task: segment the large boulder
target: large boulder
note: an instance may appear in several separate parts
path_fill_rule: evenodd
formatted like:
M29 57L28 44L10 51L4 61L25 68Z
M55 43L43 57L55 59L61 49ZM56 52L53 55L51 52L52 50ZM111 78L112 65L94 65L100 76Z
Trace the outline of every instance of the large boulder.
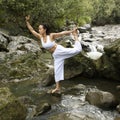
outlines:
M0 120L25 120L27 115L27 111L26 107L15 98L15 97L10 91L7 87L2 87L4 88L0 88Z
M101 91L89 91L86 96L86 100L91 104L99 107L106 108L111 108L116 107L116 106L118 103L114 95L109 92Z
M110 63L108 64L112 65L108 68L112 71L110 72L113 73L113 77L112 78L116 77L115 78L115 79L120 80L120 39L117 39L117 40L113 42L104 48L107 58L108 59Z
M81 74L85 76L86 77L101 77L109 79L118 80L120 80L120 64L119 66L120 62L120 39L119 39L117 40L116 40L112 42L105 46L104 51L105 51L101 57L95 60L87 57L83 54L85 53L83 52L73 58L71 58L67 60L66 59L65 66L65 74L66 78L72 77L77 75L81 75Z
M0 60L0 79L3 80L17 80L15 79L21 80L26 79L30 79L34 77L34 79L36 79L43 80L45 75L50 73L46 72L49 70L49 64L51 64L51 55L46 52L44 55L39 45L35 40L22 36L14 36L4 35L2 32L0 35L2 36L1 38L4 42L4 38L6 41L10 39L10 41L5 44L4 47L4 48L8 50L9 52L4 51L0 52L1 55Z

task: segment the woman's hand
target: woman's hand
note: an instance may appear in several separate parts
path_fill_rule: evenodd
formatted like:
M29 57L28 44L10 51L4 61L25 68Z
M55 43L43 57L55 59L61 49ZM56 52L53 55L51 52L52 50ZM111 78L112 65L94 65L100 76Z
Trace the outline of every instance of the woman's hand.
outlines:
M26 21L29 21L30 19L30 15L29 15L25 17Z
M75 36L79 35L78 34L78 28L76 26L73 30L72 34Z

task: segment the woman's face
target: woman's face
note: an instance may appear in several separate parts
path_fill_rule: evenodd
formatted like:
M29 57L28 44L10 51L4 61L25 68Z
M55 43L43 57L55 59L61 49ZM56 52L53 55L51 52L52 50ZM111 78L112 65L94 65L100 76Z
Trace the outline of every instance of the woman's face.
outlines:
M39 29L38 27L39 31L39 32L42 36L45 32L46 34L46 29L43 28L43 25L39 25Z

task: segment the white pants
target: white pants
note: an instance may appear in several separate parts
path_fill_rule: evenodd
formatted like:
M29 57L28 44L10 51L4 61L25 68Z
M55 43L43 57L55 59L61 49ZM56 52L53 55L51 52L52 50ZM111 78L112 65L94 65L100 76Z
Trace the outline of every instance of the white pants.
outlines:
M75 41L74 48L66 48L60 45L57 45L57 47L53 54L52 53L54 60L54 70L55 78L55 82L57 82L61 80L64 80L64 60L67 58L74 57L72 56L77 55L81 50L82 52L82 48L81 45L79 41Z

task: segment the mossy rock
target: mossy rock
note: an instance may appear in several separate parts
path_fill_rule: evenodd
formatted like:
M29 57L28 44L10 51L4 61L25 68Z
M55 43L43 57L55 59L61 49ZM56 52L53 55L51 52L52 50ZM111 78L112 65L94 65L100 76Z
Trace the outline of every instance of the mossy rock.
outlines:
M29 78L34 76L37 77L41 77L42 74L46 72L48 68L46 66L43 60L41 60L40 56L42 55L38 55L35 53L29 52L28 54L22 55L15 58L14 57L7 61L4 61L4 63L0 64L0 74L1 74L0 78L1 80L4 79L10 80L15 79L20 79ZM40 71L42 72L39 72Z
M27 114L27 110L25 106L18 101L14 95L10 92L9 88L5 87L1 87L3 88L0 88L0 120L25 120Z
M0 111L0 120L25 120L27 114L27 110L24 105L22 105L18 100L14 100L10 102L1 110Z
M13 100L15 98L10 91L9 88L5 87L1 87L3 88L0 88L0 110L6 106L6 104L7 104Z

